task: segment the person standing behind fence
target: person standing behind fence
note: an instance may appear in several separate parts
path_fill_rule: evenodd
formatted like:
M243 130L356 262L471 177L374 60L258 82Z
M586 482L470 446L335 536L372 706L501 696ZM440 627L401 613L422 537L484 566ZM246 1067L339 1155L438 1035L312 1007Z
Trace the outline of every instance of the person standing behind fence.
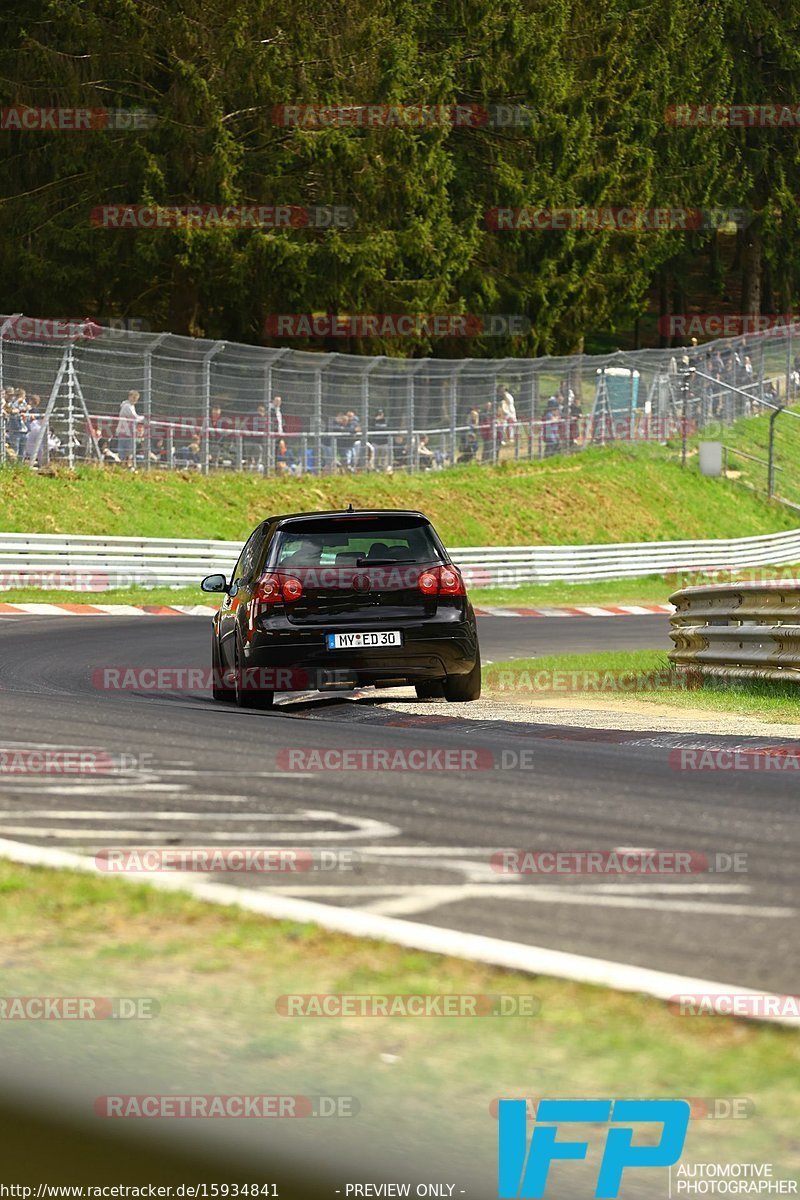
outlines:
M582 409L580 404L572 392L572 398L569 402L568 411L568 440L570 450L578 447L581 431Z
M28 428L25 445L25 459L33 462L36 458L40 463L43 457L44 443L44 432L42 422L38 414L34 414L28 422Z
M383 471L389 464L388 449L387 419L383 408L379 408L375 413L370 424L370 434L374 448L374 459L376 468Z
M549 406L545 411L542 432L545 450L545 458L559 453L561 445L562 421L559 408L555 406Z
M501 385L498 389L498 400L502 415L502 442L513 441L517 419L514 397L506 385Z
M482 452L482 461L490 461L492 454L492 435L494 420L495 408L491 400L486 402L480 415L479 431L483 443Z
M270 422L270 428L273 436L280 438L284 436L284 429L282 409L282 397L276 394L272 399L269 412Z
M13 451L18 461L22 459L26 443L28 427L28 415L25 403L17 398L11 400L10 405L6 410L6 432L7 444Z
M141 394L135 390L130 390L127 397L120 407L116 430L116 452L123 463L132 465L138 424L143 421L143 417L138 415L136 411L136 406Z

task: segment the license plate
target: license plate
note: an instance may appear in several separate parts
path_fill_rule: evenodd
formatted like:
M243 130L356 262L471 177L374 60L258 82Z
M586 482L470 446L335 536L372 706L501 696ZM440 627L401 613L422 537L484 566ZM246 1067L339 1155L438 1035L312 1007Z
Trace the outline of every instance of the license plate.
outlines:
M355 631L344 633L330 633L326 635L327 646L328 650L393 647L402 645L402 635L400 631Z

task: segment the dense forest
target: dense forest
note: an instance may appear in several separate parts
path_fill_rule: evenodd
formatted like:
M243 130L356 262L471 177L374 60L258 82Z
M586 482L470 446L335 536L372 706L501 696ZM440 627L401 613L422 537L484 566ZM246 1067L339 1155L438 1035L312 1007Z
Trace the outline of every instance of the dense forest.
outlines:
M268 0L8 0L0 17L0 258L3 310L40 316L121 318L157 329L255 343L366 353L492 357L572 352L595 330L631 332L650 313L650 344L659 344L656 318L687 311L790 312L798 299L800 156L800 8L796 0L607 0L415 0ZM437 336L428 328L401 339L356 327L352 336L279 337L274 314L509 314L524 318L499 337L468 321L466 337ZM110 227L101 214L125 204L161 209L189 206L282 206L293 215L317 205L317 221L295 216L275 227L180 218L150 226ZM496 221L495 210L619 210L700 212L702 219L630 229L578 220L559 229ZM779 106L767 116L726 121L696 116L701 105ZM87 128L54 127L52 115L31 126L28 110L98 110ZM343 106L384 106L377 122ZM691 121L675 117L693 105ZM426 106L420 120L408 106Z

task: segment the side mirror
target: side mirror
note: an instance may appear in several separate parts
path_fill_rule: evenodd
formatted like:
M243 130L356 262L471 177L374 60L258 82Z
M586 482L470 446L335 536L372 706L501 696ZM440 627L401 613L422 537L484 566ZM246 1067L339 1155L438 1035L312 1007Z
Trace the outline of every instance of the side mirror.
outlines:
M219 573L206 576L201 583L201 591L212 593L228 593L228 585L224 574Z

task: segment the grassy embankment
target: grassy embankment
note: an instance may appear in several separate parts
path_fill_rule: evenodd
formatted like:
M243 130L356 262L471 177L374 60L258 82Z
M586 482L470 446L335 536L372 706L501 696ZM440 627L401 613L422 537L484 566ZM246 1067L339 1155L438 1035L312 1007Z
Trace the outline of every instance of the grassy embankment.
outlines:
M668 448L646 445L588 450L576 456L537 463L506 463L496 468L466 467L428 475L269 479L220 474L205 477L172 473L130 473L106 469L82 468L73 473L62 470L41 477L27 470L8 469L0 474L0 529L7 531L243 540L258 520L271 513L357 506L420 508L430 516L446 544L452 547L653 541L746 536L792 528L799 522L793 513L727 481L702 478L694 467L683 471ZM474 601L490 604L662 603L676 585L674 578L657 577L585 584L552 583L472 590ZM170 603L209 602L196 587L153 590L134 588L102 593L60 593L23 588L5 593L4 600L68 600ZM753 436L761 436L762 425L756 424Z

